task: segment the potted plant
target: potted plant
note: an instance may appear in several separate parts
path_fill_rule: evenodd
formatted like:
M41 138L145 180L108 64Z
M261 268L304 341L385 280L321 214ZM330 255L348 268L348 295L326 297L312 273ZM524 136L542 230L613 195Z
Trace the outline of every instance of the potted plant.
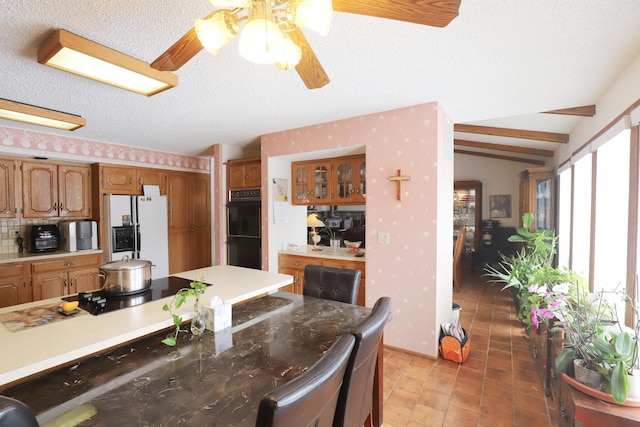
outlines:
M330 247L332 251L337 252L340 246L340 241L337 235L336 231L335 231L329 227L325 227L325 230L329 236L330 240Z
M164 304L162 308L164 311L168 311L172 318L175 328L174 334L165 338L162 342L169 346L176 346L178 334L181 330L182 321L182 317L172 311L179 308L186 301L189 296L195 296L194 311L190 331L195 335L200 335L204 330L204 319L201 312L199 304L199 298L205 291L207 286L204 282L204 277L190 283L190 287L178 290L173 298L168 304Z
M567 371L573 364L575 379L592 388L610 394L617 403L624 403L628 398L631 380L636 381L638 361L638 335L640 324L636 323L635 329L626 328L616 317L616 311L607 299L604 290L590 295L583 285L561 289L557 288L544 295L546 309L540 309L535 316L540 320L553 323L552 332L563 331L564 347L555 359L556 371L560 373ZM628 296L623 294L625 301L632 301ZM632 304L633 309L637 315L637 308Z
M522 216L523 227L517 228L517 234L509 237L509 241L523 244L523 247L512 256L501 255L502 261L499 262L497 267L490 265L485 266L485 276L489 277L491 283L504 283L503 290L508 288L512 289L516 311L516 317L528 330L531 326L531 308L540 302L536 292L529 291L533 284L547 284L550 276L555 276L554 283L561 282L565 279L560 277L559 271L554 269L552 265L556 251L557 238L552 230L544 229L539 229L532 232L530 228L534 220L534 214L526 213Z

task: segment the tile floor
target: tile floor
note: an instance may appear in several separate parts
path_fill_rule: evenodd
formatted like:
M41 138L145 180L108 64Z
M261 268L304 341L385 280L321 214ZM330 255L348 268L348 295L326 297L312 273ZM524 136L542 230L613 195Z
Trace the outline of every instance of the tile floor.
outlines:
M522 328L514 319L513 306L509 295L498 286L487 284L481 276L481 270L476 268L475 274L465 274L463 289L453 293L453 300L462 306L460 322L470 335L471 349L468 360L461 365L442 359L434 360L385 348L384 373L384 427L463 426L490 426L494 427L511 426L557 426L557 412L555 402L545 397L542 384L536 372Z

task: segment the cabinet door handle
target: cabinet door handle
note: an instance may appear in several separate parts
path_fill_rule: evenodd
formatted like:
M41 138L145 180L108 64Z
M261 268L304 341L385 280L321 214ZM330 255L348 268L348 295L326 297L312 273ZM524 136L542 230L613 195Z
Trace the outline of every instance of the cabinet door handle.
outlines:
M64 287L66 288L68 284L66 279L65 281L64 279Z
M54 203L53 210L57 210L58 208L57 207L57 203Z
M141 185L142 185L142 181L141 177L138 181L138 184Z
M129 178L129 184L132 184L133 180L132 178Z
M62 211L64 210L62 203L59 205L59 210Z
M73 265L73 262L66 262L65 261L64 266L69 266Z

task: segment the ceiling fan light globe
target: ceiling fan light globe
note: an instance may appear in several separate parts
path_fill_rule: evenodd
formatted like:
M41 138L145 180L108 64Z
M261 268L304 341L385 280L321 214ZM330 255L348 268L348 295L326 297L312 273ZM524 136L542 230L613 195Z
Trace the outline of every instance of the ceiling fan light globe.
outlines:
M245 59L251 62L262 64L275 64L282 56L284 39L280 30L277 24L269 19L259 18L253 19L246 23L240 35L239 44L239 53Z
M237 33L238 27L238 20L235 15L228 13L218 13L206 20L197 19L194 27L199 40L203 47L211 54L217 54L220 48L234 38Z
M224 9L245 8L249 7L251 2L250 0L209 0L211 4L218 8Z
M286 33L282 35L284 40L283 45L283 49L281 58L277 61L275 65L280 69L284 70L288 70L296 66L300 61L302 56L302 52L301 50Z
M290 0L288 6L287 12L290 18L297 26L315 31L324 37L329 31L332 20L332 0Z

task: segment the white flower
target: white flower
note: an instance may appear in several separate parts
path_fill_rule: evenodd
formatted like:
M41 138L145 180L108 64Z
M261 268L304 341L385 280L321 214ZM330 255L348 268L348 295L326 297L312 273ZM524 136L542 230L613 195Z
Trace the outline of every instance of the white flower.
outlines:
M569 292L570 288L570 284L568 283L561 283L563 284L558 284L553 287L552 290L555 294L560 294L567 295Z

